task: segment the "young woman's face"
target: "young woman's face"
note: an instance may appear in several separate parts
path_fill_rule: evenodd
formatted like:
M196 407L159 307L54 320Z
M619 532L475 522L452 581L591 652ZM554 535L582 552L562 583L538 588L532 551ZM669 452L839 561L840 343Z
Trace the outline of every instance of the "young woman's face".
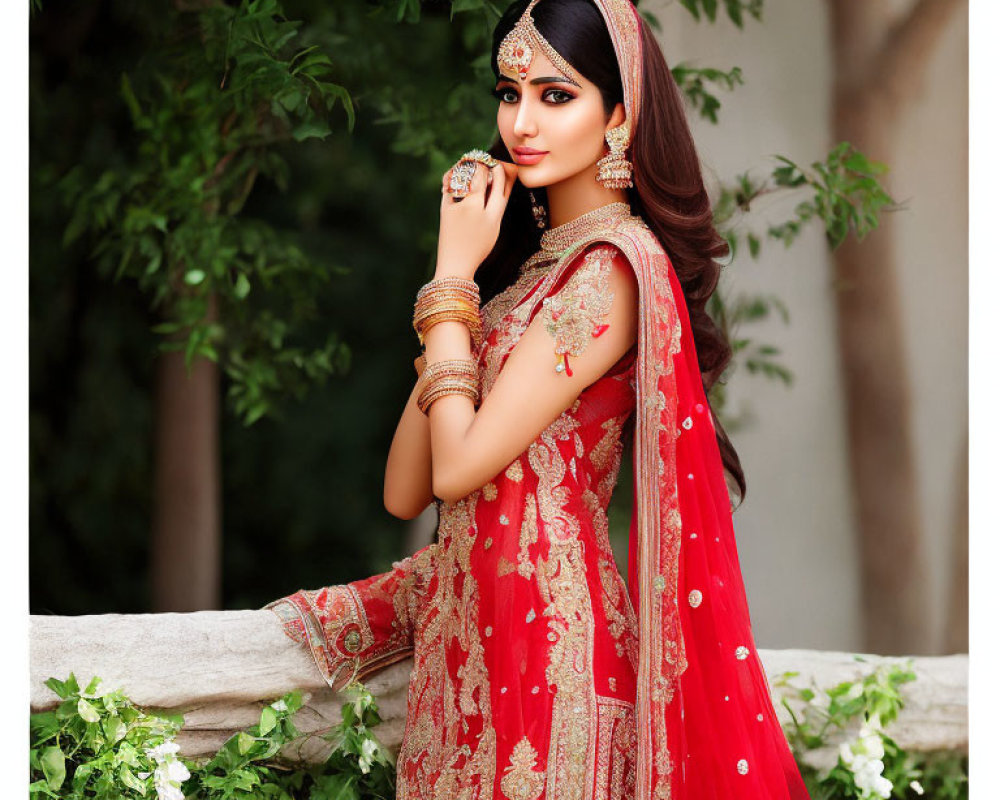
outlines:
M544 53L536 51L525 80L516 80L501 76L494 92L499 101L497 120L499 132L513 159L519 166L518 180L528 188L550 186L581 174L596 175L596 163L606 152L604 132L624 120L624 107L619 104L610 120L605 115L600 91L595 84L578 75L573 83L561 75ZM530 155L531 151L541 151L543 155Z

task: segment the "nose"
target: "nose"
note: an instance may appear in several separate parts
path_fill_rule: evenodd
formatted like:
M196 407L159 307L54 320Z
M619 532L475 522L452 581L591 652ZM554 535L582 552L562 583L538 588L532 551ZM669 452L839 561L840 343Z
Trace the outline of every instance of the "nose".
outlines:
M521 99L518 105L513 131L516 137L531 138L537 134L537 127L534 120L533 109L533 105L530 99L526 97L526 93L523 92Z

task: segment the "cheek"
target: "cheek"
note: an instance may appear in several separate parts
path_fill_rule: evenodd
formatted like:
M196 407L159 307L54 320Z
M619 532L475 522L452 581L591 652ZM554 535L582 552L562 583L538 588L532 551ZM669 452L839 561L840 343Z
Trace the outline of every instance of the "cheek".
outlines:
M497 127L501 137L504 142L508 147L512 136L512 131L515 119L514 115L511 111L510 106L502 104L498 109L497 114Z
M593 112L595 111L580 104L577 108L559 109L563 112L553 118L548 128L554 145L567 149L565 154L576 160L586 161L596 154L598 158L603 146L603 117Z

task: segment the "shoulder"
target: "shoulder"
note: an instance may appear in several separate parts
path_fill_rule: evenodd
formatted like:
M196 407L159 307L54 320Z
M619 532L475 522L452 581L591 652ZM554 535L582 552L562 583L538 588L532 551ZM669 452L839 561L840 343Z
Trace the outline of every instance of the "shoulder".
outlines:
M555 340L558 353L582 354L593 337L597 337L610 328L613 332L609 339L624 337L622 341L634 339L638 312L638 285L631 263L620 248L611 243L602 241L589 244L574 256L554 290L542 302L540 322Z
M633 266L623 247L609 241L599 240L590 243L574 256L554 288L556 295L569 286L585 286L598 287L609 284L617 285L635 280Z

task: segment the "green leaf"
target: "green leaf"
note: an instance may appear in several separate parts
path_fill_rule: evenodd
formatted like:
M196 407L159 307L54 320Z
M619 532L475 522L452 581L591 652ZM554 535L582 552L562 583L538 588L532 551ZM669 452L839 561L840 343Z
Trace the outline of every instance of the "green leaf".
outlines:
M100 715L96 709L85 698L81 697L78 701L77 708L80 717L86 721L86 722L95 723L100 721Z
M244 731L240 731L237 738L237 745L238 751L241 755L245 755L256 743L256 738Z
M185 282L190 285L198 285L205 279L206 274L203 270L197 269L193 269L186 272L184 278Z
M142 796L146 795L147 784L134 775L127 765L121 768L118 773L118 777L127 787L136 791Z
M264 735L272 731L277 723L277 712L270 706L265 706L262 710L259 726L259 734Z
M63 784L65 777L65 757L59 746L49 746L43 751L40 757L40 761L47 785L51 789L59 789Z

